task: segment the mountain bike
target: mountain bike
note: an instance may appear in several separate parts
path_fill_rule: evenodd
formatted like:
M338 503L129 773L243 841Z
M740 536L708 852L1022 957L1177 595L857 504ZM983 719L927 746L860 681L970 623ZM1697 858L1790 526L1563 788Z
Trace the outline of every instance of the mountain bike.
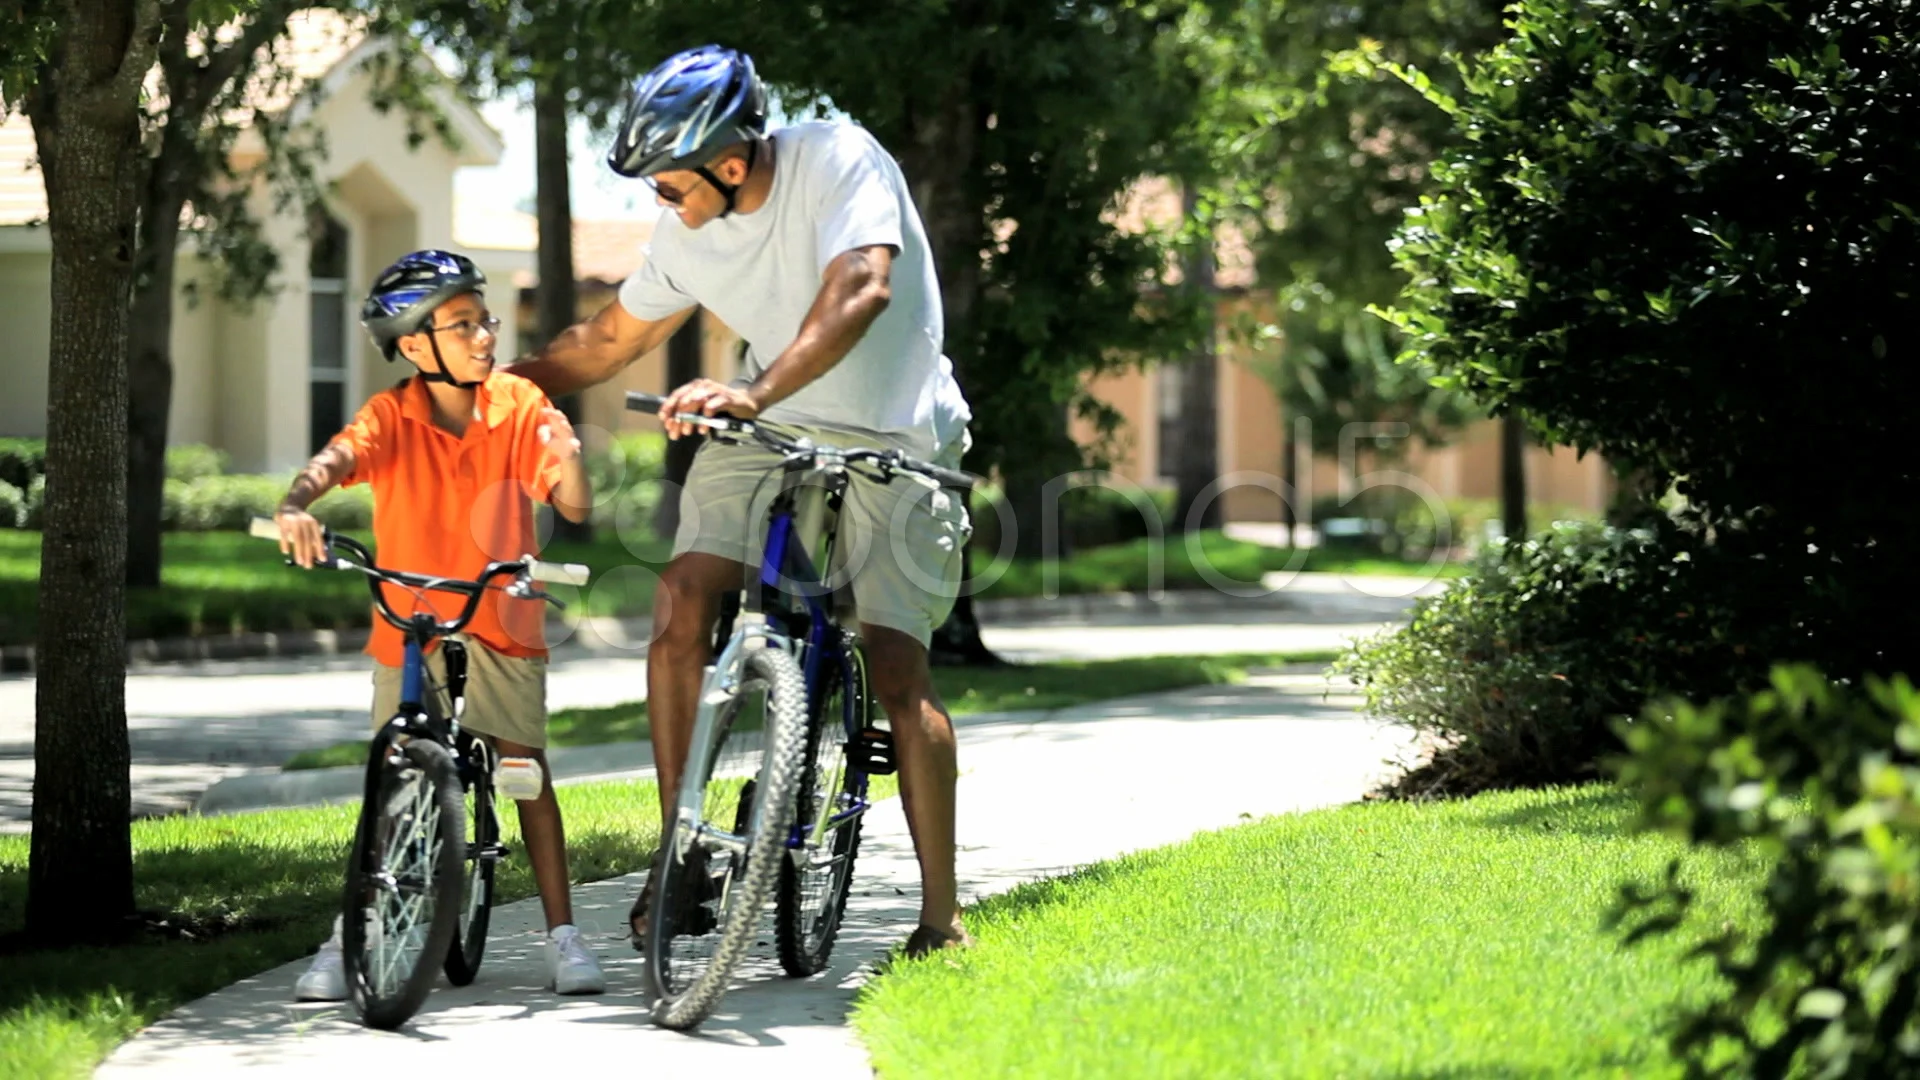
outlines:
M406 635L400 706L370 739L362 805L347 863L342 909L342 957L351 1000L367 1026L391 1031L410 1019L424 1002L440 969L455 986L471 983L480 969L490 919L495 863L506 856L495 808L496 782L512 798L537 795L540 779L517 767L500 776L501 760L485 738L462 728L467 653L458 635L470 621L487 589L502 589L509 597L542 600L564 609L564 603L534 587L534 582L585 585L587 567L525 559L492 563L473 581L382 569L359 540L327 530L324 535L329 557L315 567L361 573L367 578L377 614ZM402 616L390 607L381 584L403 587L425 602L427 590L465 595L466 601L456 617L439 621L430 610ZM436 640L445 656L446 684L435 687L424 656ZM279 525L271 518L254 518L249 531L256 537L279 540Z
M716 440L757 444L778 456L766 482L780 484L769 505L757 564L748 566L742 589L723 610L712 663L705 668L688 755L671 822L666 822L644 949L655 1024L691 1030L713 1012L753 939L769 894L775 896L776 946L783 970L799 978L825 970L844 915L871 777L895 771L892 736L871 695L865 655L856 632L840 622L851 592L834 572L839 515L849 482L858 474L885 484L916 475L939 484L968 487L973 477L889 450L822 446L763 422L682 414ZM657 414L664 399L632 391L627 408Z

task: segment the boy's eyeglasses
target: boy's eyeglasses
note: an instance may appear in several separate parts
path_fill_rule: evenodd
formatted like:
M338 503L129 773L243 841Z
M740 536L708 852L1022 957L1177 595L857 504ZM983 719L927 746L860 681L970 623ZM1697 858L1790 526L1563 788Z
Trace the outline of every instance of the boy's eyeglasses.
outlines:
M431 333L450 332L467 341L471 341L483 330L489 337L497 337L503 321L497 316L489 314L477 322L470 320L462 320L443 326L431 326L426 329Z

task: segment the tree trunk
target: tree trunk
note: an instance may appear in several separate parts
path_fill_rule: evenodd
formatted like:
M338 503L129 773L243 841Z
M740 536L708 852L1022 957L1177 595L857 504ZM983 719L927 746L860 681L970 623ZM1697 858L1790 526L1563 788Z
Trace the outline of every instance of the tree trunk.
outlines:
M979 133L984 122L970 78L949 89L934 108L909 120L911 135L900 159L921 217L939 276L947 353L955 366L955 376L964 391L969 385L968 359L973 345L971 321L980 286L983 225L977 200L971 190ZM1005 663L985 645L968 584L971 579L970 546L963 549L962 592L947 620L936 629L930 653L934 663L994 666Z
M162 515L172 380L170 352L178 224L184 202L164 167L156 165L147 178L139 247L141 263L137 270L128 341L128 380L129 384L127 514L128 547L126 580L129 588L158 588L162 580Z
M572 252L570 190L569 186L567 84L557 71L548 78L535 80L534 95L538 264L537 315L539 341L546 342L577 321L576 279ZM581 541L592 539L592 522L572 523L556 514L554 518L554 539ZM568 394L556 400L556 405L575 424L582 418L579 394Z
M664 482L662 497L656 509L654 525L657 536L670 540L676 533L680 519L680 492L683 488L694 457L703 441L698 437L684 437L668 443L664 464ZM704 312L697 308L692 315L668 340L663 394L699 377L702 371L701 352Z
M1282 479L1288 496L1282 502L1281 512L1286 536L1286 545L1290 550L1298 546L1297 528L1299 519L1299 458L1301 449L1295 436L1291 419L1283 410L1281 438L1282 442Z
M1205 305L1205 330L1198 349L1181 373L1180 429L1181 441L1176 460L1177 499L1172 530L1181 532L1220 528L1222 517L1219 497L1206 499L1204 507L1199 507L1209 488L1219 478L1216 339L1215 328L1214 259L1210 240L1198 244L1185 269L1192 288L1200 291ZM1197 201L1191 185L1187 185L1183 194L1183 212L1189 221L1197 214Z
M37 645L35 762L26 931L39 944L111 938L125 929L133 908L130 838L130 761L125 712L125 594L128 385L126 351L141 156L138 105L142 78L153 62L158 0L69 0L63 6L49 58L26 104L38 144L48 199L52 252L47 451Z
M1501 419L1501 484L1503 529L1505 536L1516 541L1523 539L1528 534L1526 481L1524 467L1524 452L1526 441L1524 423L1520 417L1510 412Z

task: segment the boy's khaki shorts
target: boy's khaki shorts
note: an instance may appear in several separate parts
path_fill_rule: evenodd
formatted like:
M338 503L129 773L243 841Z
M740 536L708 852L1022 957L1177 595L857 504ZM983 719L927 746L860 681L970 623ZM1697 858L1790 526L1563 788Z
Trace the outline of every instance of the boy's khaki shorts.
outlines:
M500 654L477 641L463 638L468 660L462 728L536 749L545 747L547 720L546 702L547 658L541 657L517 657ZM399 707L403 672L400 668L376 663L373 676L374 694L371 717L375 729L390 720ZM445 693L446 673L442 649L434 649L426 658L429 679L444 711L451 706Z
M962 548L972 531L963 498L926 480L905 474L886 485L855 473L841 509L835 567L829 582L844 582L849 572L856 617L861 621L908 633L925 647L952 610L960 586ZM779 456L757 446L708 441L696 455L681 497L681 518L672 553L702 552L749 564L758 564L765 533L767 508L780 488ZM782 428L826 445L863 445L859 437L818 429Z

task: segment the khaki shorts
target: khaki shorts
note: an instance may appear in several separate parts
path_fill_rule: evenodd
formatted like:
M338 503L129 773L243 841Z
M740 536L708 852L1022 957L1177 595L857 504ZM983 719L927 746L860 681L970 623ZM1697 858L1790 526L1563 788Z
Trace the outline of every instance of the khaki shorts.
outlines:
M533 748L544 748L547 740L546 684L548 659L541 657L517 657L500 654L475 640L464 639L468 661L462 728ZM374 692L371 717L375 729L392 718L400 704L403 669L376 663L373 676ZM450 706L445 692L446 672L443 651L436 648L425 657L429 678L444 713Z
M857 474L851 480L840 514L837 549L828 582L845 582L850 574L855 618L906 633L925 646L952 610L960 584L963 546L972 532L963 498L926 480L904 474L887 485ZM702 552L749 564L758 564L766 529L766 510L780 488L779 457L761 447L710 441L697 453L681 496L681 518L672 553ZM864 445L860 437L810 428L782 428L827 445Z

